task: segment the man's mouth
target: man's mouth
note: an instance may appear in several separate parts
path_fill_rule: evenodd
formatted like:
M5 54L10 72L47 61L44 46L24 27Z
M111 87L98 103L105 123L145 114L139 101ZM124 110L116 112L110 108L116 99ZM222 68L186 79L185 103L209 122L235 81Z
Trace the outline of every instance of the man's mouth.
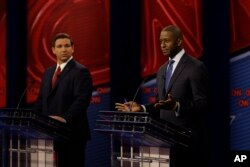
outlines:
M169 52L169 50L162 50L163 55L164 54L168 54Z

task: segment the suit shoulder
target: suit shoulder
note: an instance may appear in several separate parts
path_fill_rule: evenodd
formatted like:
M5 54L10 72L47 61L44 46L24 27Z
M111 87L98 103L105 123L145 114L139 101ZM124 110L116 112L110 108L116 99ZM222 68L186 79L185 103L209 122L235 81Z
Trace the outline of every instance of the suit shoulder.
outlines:
M202 74L202 75L204 74L208 76L209 76L209 73L207 68L204 63L200 60L194 57L188 56L189 57L188 60L188 66L191 72L191 73L195 74L193 73L198 74Z
M75 69L82 70L88 70L88 68L84 65L80 63L79 62L74 60L74 65Z
M46 71L53 70L56 68L56 65L53 65L45 69L48 70Z
M191 56L187 56L188 58L188 63L195 67L205 66L204 65L204 63L200 60L196 58Z
M56 70L56 65L53 65L45 69L44 73L53 72L54 72L55 68Z
M75 64L73 68L72 69L77 73L83 73L87 75L90 75L90 70L84 65L76 61L74 61L74 65Z
M158 70L158 72L164 70L164 72L167 66L167 62L166 62L160 66Z

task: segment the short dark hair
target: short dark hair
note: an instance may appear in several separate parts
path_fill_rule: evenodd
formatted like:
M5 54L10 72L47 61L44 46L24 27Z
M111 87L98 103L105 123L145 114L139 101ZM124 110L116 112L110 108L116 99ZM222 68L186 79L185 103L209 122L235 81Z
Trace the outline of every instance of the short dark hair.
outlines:
M161 30L164 31L169 31L173 33L175 37L182 39L183 39L183 34L180 28L174 25L170 25L165 27Z
M59 33L55 35L52 41L52 47L55 47L55 43L57 39L61 39L66 38L70 40L71 44L72 47L74 44L74 43L71 37L69 37L71 36L66 33Z

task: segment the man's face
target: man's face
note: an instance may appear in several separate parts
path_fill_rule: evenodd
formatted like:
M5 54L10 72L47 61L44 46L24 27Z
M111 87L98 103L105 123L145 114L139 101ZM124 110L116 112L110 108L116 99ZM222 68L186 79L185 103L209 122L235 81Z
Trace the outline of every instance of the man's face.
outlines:
M160 35L160 44L163 55L168 56L172 58L177 54L180 49L181 40L176 37L175 37L173 33L169 31L162 31Z
M55 46L53 47L52 48L53 53L55 54L57 58L57 62L60 64L65 62L71 57L74 52L74 48L71 44L71 43L70 39L66 38L60 38L55 41Z

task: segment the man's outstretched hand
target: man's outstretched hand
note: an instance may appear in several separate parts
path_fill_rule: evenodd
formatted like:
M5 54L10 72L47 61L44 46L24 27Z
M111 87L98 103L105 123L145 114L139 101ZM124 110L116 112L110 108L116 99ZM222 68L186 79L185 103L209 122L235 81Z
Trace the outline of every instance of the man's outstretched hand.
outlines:
M171 110L175 111L177 107L177 102L173 99L172 95L168 94L168 98L165 100L160 100L159 102L155 103L154 107L157 109L162 109Z
M115 108L119 111L135 112L139 112L142 111L141 105L135 102L131 101L123 103L115 103Z

